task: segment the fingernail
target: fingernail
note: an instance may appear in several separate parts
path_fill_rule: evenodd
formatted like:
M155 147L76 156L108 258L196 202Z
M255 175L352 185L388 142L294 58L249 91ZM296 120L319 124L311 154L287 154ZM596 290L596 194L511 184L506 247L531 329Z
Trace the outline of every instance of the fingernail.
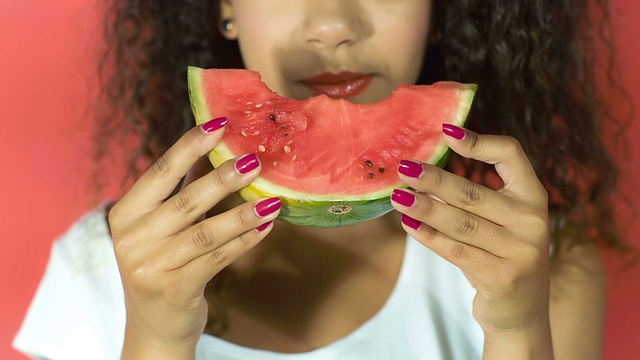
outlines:
M403 214L401 218L402 223L410 228L414 230L418 230L420 227L422 223L419 221L407 215Z
M239 173L244 175L255 169L259 167L260 163L255 153L246 155L238 160L235 165Z
M398 171L402 174L410 177L419 178L423 171L423 169L422 165L414 161L406 160L401 160L398 169Z
M220 117L209 121L203 124L202 125L201 127L206 134L208 134L220 129L226 125L228 121L226 117Z
M255 228L259 232L261 232L265 230L271 225L273 221L269 221Z
M262 217L266 216L273 213L281 208L282 204L281 200L277 197L267 199L260 202L255 205L255 209L257 214Z
M457 126L450 124L442 124L442 129L443 133L458 140L462 140L465 136L466 135L465 130Z
M416 199L415 195L409 192L397 189L394 189L391 198L391 200L400 204L406 207L411 207L415 204Z

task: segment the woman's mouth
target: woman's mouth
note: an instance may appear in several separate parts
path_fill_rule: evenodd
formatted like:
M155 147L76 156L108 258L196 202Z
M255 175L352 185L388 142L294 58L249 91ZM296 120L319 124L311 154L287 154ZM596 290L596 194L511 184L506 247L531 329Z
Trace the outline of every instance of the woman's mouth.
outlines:
M333 98L349 98L357 96L366 90L372 81L373 75L371 74L356 73L352 72L341 72L336 74L327 72L303 80L300 82L317 94L324 94Z

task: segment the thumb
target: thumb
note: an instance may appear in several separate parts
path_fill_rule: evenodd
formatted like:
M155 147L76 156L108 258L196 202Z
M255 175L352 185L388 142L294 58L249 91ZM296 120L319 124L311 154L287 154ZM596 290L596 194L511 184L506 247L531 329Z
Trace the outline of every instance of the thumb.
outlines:
M542 204L546 199L546 192L539 180L532 165L519 142L513 137L497 135L483 135L449 124L443 124L442 129L445 141L453 151L464 157L480 161L495 166L496 171L504 183L503 190L514 192L523 198L529 198L533 200L539 200Z

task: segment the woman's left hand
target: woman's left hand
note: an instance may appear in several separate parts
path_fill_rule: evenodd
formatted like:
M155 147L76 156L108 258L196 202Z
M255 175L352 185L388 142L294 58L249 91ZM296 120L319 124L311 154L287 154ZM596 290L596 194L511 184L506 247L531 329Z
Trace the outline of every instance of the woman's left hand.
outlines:
M504 184L500 190L495 191L432 165L404 160L400 163L399 172L400 179L416 191L394 190L392 205L403 214L402 219L404 229L418 241L461 269L477 291L473 307L473 315L483 328L485 335L485 356L510 354L511 359L518 359L517 353L527 356L535 352L541 358L552 357L548 307L549 301L549 244L548 197L531 164L517 140L504 136L481 135L448 124L443 126L445 140L451 149L462 156L494 165Z

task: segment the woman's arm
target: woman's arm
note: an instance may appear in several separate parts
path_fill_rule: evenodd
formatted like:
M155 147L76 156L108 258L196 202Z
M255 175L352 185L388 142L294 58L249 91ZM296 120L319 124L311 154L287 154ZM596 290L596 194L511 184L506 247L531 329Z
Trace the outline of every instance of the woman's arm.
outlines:
M606 274L604 265L597 246L592 244L587 244L563 248L551 268L550 307L550 318L554 352L557 359L578 359L583 360L602 359L606 304Z
M494 165L504 185L500 190L496 191L430 165L408 160L400 161L399 175L402 181L419 193L396 189L391 197L394 208L403 214L403 227L410 235L442 257L460 268L477 291L473 305L473 314L485 333L484 359L554 359L549 310L550 278L548 197L524 151L516 139L503 136L477 134L446 123L443 127L444 138L451 149L462 156Z

